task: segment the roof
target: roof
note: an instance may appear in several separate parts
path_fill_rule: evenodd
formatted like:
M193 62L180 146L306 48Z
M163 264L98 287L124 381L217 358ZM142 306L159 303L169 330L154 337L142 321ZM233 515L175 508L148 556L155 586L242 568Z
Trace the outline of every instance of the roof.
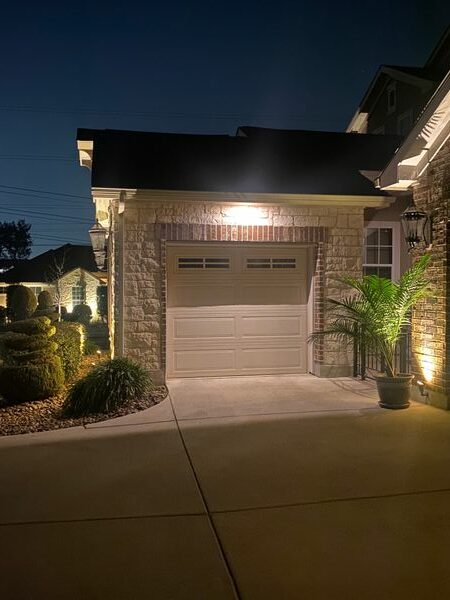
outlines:
M8 271L4 276L4 280L9 283L36 282L41 282L50 281L56 278L55 270L60 266L61 270L64 274L77 268L81 268L87 271L96 273L98 270L95 261L92 247L88 245L78 245L66 244L58 248L50 250L35 257L25 261Z
M360 195L372 196L383 195L361 174L359 170L381 170L390 159L400 144L401 138L397 136L360 135L336 132L280 130L251 127L239 127L236 136L181 134L108 130L79 130L77 140L93 140L92 187L97 188L140 189L252 193Z

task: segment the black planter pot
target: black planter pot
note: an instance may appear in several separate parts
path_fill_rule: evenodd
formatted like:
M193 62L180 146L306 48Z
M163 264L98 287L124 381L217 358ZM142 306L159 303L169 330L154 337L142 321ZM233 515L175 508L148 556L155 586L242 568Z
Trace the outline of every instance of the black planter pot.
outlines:
M403 374L401 373L395 377L380 376L376 377L377 390L380 398L379 403L380 407L391 409L401 409L408 408L410 404L411 386L413 376L409 374Z

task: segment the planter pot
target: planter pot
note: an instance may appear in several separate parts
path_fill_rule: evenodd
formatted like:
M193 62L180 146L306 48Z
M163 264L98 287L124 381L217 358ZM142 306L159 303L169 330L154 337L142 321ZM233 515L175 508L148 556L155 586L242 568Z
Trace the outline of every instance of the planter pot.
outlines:
M375 377L379 396L379 405L384 408L393 409L402 409L407 408L410 404L411 385L413 377L413 375L407 374L400 374L395 377L379 376Z

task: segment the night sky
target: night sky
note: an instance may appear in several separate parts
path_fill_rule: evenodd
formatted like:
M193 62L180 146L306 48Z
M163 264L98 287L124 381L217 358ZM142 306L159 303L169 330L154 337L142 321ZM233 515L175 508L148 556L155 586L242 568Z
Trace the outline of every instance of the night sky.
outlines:
M94 208L90 198L90 171L78 166L75 140L77 127L130 129L154 131L233 134L239 125L343 131L380 63L421 66L450 20L450 3L443 0L396 2L291 1L157 2L49 1L37 2L17 2L2 6L0 125L0 221L24 218L32 224L33 255L67 242L88 243L88 228L93 222Z

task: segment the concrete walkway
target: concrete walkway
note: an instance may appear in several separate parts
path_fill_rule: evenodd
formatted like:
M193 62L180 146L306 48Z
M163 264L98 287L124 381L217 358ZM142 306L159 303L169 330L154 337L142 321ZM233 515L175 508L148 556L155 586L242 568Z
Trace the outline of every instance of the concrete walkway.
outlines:
M372 384L345 379L321 380L308 376L284 376L222 379L173 380L169 385L170 399L147 411L83 428L0 438L0 598L7 600L122 599L220 600L230 598L254 599L399 600L429 600L450 597L450 413L416 404L404 412L379 410Z

